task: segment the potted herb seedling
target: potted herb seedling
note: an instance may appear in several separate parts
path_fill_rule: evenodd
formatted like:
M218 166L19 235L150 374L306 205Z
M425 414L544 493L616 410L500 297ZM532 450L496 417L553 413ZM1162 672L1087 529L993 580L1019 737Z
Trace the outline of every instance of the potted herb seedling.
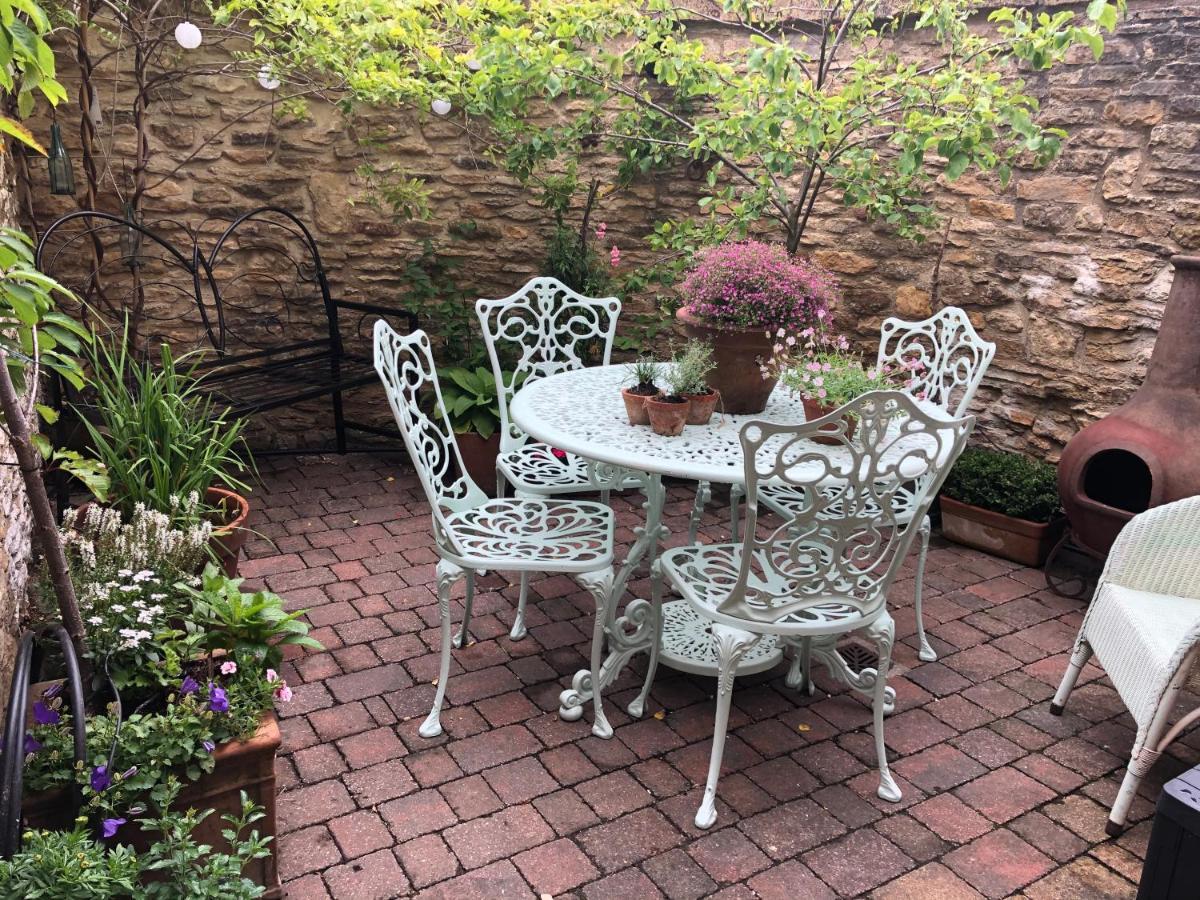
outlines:
M673 362L666 370L665 378L667 385L667 391L656 398L647 398L645 405L651 426L655 433L664 436L676 436L681 434L687 422L690 409L690 403L684 394L694 383L694 374Z
M689 340L675 357L673 364L680 373L680 378L687 383L683 390L683 395L689 402L688 425L707 425L721 397L720 392L708 383L708 377L715 368L712 345L706 341L698 340Z
M632 387L622 388L622 394L630 424L635 425L649 425L650 421L646 406L647 399L658 397L661 392L657 386L656 382L661 373L662 365L649 356L643 355L627 366L628 377L634 382Z
M1055 467L1047 463L1010 452L971 447L963 453L955 464L942 488L940 499L943 532L948 539L1025 565L1040 567L1061 535L1066 520L1061 515Z

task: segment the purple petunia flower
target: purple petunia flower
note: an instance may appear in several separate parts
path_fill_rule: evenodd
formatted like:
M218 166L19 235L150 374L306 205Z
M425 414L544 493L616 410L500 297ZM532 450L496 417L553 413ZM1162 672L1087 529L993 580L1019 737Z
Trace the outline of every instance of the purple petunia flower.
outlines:
M43 744L36 739L31 733L27 732L24 738L24 754L31 755L36 753L43 748Z
M127 780L137 774L138 770L138 766L132 766L123 773L122 772L121 779L122 781Z
M43 698L46 700L52 700L60 694L63 688L61 681L50 686L43 691Z
M226 692L223 688L217 686L210 682L209 685L209 709L214 712L219 713L224 713L229 711L229 703Z
M93 768L90 778L90 783L92 790L96 793L100 793L107 789L111 784L112 780L111 776L108 772L106 764L101 764Z
M61 720L61 714L56 710L51 708L41 701L36 701L33 706L33 711L35 722L42 725L51 725L58 724Z
M102 825L104 838L110 838L114 837L119 827L126 823L126 818L112 818L104 819Z
M202 747L206 750L205 751L211 754L215 748L215 744L211 741L205 739L202 743Z
M182 696L186 696L194 693L199 690L199 684L192 676L188 675L182 680L179 691Z

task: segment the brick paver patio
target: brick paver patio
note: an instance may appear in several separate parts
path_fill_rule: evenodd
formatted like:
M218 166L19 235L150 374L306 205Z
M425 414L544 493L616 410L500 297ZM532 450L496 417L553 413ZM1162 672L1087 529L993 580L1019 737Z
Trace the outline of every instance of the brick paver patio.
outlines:
M890 597L899 635L891 677L899 699L885 731L904 798L897 806L878 800L866 703L843 690L800 696L783 686L783 668L737 682L715 829L701 833L692 824L708 763L715 682L661 668L646 718L632 721L623 711L643 668L635 665L607 695L615 739L592 738L589 722L563 723L556 714L559 693L585 661L592 611L585 594L563 575L534 580L525 641L508 639L517 589L494 572L481 580L471 646L455 652L441 739L426 741L416 731L432 700L439 636L428 506L399 456L346 456L264 463L265 490L256 496L258 533L242 572L305 608L325 651L289 663L296 698L283 712L278 851L289 897L430 897L763 898L1133 897L1144 855L1154 799L1162 783L1200 760L1195 732L1162 760L1144 784L1125 836L1107 840L1103 827L1133 739L1132 722L1100 670L1090 664L1062 719L1046 711L1085 605L1045 591L1041 574L935 540L926 577L926 619L940 661L921 664L915 650L909 568ZM681 484L672 488L666 511L674 543L684 538L692 492ZM616 497L619 551L631 542L640 496ZM705 540L727 539L726 512L715 500L704 526ZM818 688L834 686L817 668Z

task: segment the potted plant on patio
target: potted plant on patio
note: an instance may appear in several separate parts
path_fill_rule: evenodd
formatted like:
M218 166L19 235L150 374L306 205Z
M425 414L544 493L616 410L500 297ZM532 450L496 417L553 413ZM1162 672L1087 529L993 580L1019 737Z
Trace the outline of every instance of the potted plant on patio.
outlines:
M691 406L686 393L697 385L697 372L694 365L694 358L688 358L678 353L665 370L666 391L656 397L646 399L645 406L652 430L657 434L664 436L679 436L688 422Z
M1050 464L1011 452L981 448L969 448L961 455L943 485L940 500L943 533L950 540L1024 565L1040 567L1061 535L1065 524L1061 511L1055 468Z
M662 393L656 384L663 367L651 356L641 355L632 363L627 366L628 376L633 383L632 387L623 387L621 391L630 425L650 425L649 415L646 409L646 401L657 397Z
M684 304L675 313L687 336L711 343L715 367L708 381L721 394L725 411L732 413L761 413L776 383L776 378L762 376L759 369L771 355L776 333L820 328L828 320L839 296L834 278L812 263L789 254L784 246L752 241L721 244L700 252L678 290Z
M52 683L31 692L32 722L25 737L25 818L30 827L71 827L65 793L74 784L82 792L84 821L103 838L154 854L148 825L137 818L146 808L217 811L188 826L195 840L223 849L222 815L243 815L246 799L262 811L261 831L269 839L275 831L275 755L281 739L271 706L291 699L291 690L275 670L287 646L319 648L297 612L287 612L280 597L263 591L248 593L210 562L199 579L192 574L204 556L212 525L204 520L180 527L170 515L137 506L132 521L125 522L119 509L94 505L68 513L62 532L89 637L82 657L94 674L86 721L86 764L78 770L72 766L70 717L62 702L61 684ZM275 859L263 853L250 860L246 874L279 897Z
M167 344L162 344L160 365L133 358L123 337L109 340L97 337L88 353L94 391L90 404L76 410L87 431L89 449L109 472L111 501L128 522L138 506L164 513L183 526L202 518L212 522L212 554L229 575L236 574L241 552L250 532L244 527L250 511L245 474L253 470L253 460L242 436L247 420L229 417L203 389L186 357L176 360Z
M463 464L472 480L486 492L492 493L501 441L499 401L496 382L490 369L479 365L474 370L462 367L448 367L441 370L441 390L450 426L454 432ZM503 377L510 383L513 378L513 372L504 372ZM518 379L517 387L523 379Z

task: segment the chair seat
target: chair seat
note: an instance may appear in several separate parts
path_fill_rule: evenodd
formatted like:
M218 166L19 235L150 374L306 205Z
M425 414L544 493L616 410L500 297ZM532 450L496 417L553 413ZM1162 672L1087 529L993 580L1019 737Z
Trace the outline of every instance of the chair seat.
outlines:
M1086 637L1135 720L1141 726L1147 725L1153 717L1167 684L1174 676L1184 657L1200 635L1200 600L1149 592L1105 582L1094 598L1087 618Z
M760 633L788 635L810 635L840 633L856 630L870 624L884 608L882 604L866 617L858 605L846 598L831 595L826 599L814 597L812 603L773 622L754 620L722 612L717 609L737 583L744 548L742 543L686 546L669 550L662 557L662 572L696 610L716 622ZM763 577L762 573L775 571L767 562L767 550L755 550L746 587L746 603L753 608L768 609L776 599L794 594L789 581L779 577ZM796 566L792 570L795 578L803 578L804 572Z
M607 505L582 501L519 498L490 500L474 508L450 514L445 520L450 536L465 565L472 568L494 568L504 570L533 570L569 573L597 570L611 564L613 556L613 513Z
M808 511L805 495L802 490L792 485L784 484L760 484L758 490L758 501L782 517L789 518ZM916 495L904 485L895 492L893 507L897 525L904 525L911 521L916 509ZM878 505L864 497L865 512L880 512ZM836 503L825 510L825 515L837 515L841 513Z
M547 443L529 442L514 450L502 454L498 457L497 466L508 482L519 492L538 494L553 494L594 491L619 486L610 482L589 480L588 463L584 457L553 448Z

